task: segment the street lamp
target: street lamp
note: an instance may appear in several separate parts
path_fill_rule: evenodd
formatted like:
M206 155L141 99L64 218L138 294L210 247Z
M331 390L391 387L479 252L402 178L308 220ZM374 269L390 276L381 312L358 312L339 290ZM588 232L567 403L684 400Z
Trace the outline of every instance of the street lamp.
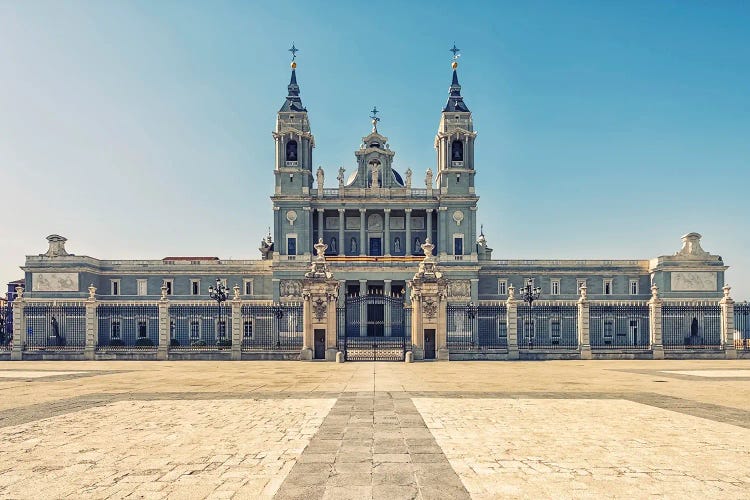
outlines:
M472 332L475 332L476 330L474 327L474 320L476 317L477 311L477 307L470 301L465 307L465 312L466 316L470 322L470 327ZM476 343L472 334L472 339L470 342L470 346L473 351Z
M273 316L276 318L277 327L276 330L277 335L276 348L280 350L280 328L281 320L284 315L284 311L281 306L275 305L272 309Z
M527 279L524 287L520 289L520 297L522 301L527 303L529 307L529 325L533 325L535 331L535 326L532 322L532 318L531 309L533 305L533 302L539 299L541 292L541 288L533 286L533 279ZM533 349L533 337L530 330L529 333L529 349ZM528 328L526 323L524 322L524 329Z
M222 330L222 304L229 299L229 290L218 277L216 280L216 286L209 286L209 297L217 302L219 309L218 327L219 331L217 342L218 345L223 340L226 333L226 329Z

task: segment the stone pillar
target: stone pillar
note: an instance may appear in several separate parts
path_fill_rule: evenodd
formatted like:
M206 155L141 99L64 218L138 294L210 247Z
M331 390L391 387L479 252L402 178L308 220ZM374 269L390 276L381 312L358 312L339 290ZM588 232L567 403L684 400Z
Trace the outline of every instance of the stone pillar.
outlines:
M392 334L392 325L390 320L391 318L392 310L390 301L386 299L384 302L384 335L389 338ZM384 296L391 299L392 293L392 279L384 279Z
M412 245L411 222L411 216L412 208L405 208L405 225L406 237L405 246L405 255L409 257L412 253Z
M411 290L412 318L411 338L413 357L414 360L424 360L424 335L422 317L422 306L421 297L418 290L415 290L413 286L410 285Z
M427 358L432 349L426 350L425 329L435 330L434 347L436 360L449 360L449 352L447 348L447 282L437 267L437 261L433 255L434 246L428 237L425 242L422 246L425 256L413 278L410 282L413 313L412 318L412 336L414 359L418 360Z
M449 238L448 232L446 227L447 213L447 207L439 207L438 210L438 247L440 254L445 255L449 253L448 251L449 249L451 254L453 251L448 242Z
M316 352L315 330L321 330L325 331L323 358L327 361L336 361L337 349L337 304L339 296L339 281L335 280L325 260L325 252L327 245L320 239L314 247L317 255L313 259L310 271L305 274L302 287L303 307L303 348L300 354L300 360L311 360L315 358Z
M231 302L231 359L237 361L241 360L241 352L244 328L242 322L242 302L239 285L235 284L233 288L234 296Z
M433 226L432 221L432 217L433 209L426 209L425 213L426 217L426 226L427 236L431 241L435 241L432 234Z
M337 281L329 281L327 285L326 298L326 311L327 317L326 340L326 353L325 357L326 361L337 361L337 355L338 351L337 344L338 320L337 309L337 302L339 289ZM333 291L335 286L335 294Z
M652 296L648 303L649 309L649 325L651 341L651 346L653 355L653 359L664 359L664 352L662 340L662 305L663 301L658 297L658 287L655 285L651 286Z
M436 337L437 359L443 361L449 361L449 350L447 346L447 283L442 286L438 285L439 289L437 294L438 302L438 311Z
M366 209L360 208L360 236L359 253L361 257L367 255L366 246L368 244L366 234Z
M321 240L324 236L323 229L324 231L324 209L320 208L317 209L318 219L318 234L317 238ZM320 191L323 188L319 188Z
M578 301L577 326L579 338L579 350L581 359L587 360L592 359L592 355L590 341L590 305L587 296L586 287L584 284L580 290L580 297Z
M385 215L384 222L384 255L387 256L391 256L390 226L390 216L391 208L385 208L384 211Z
M300 355L300 360L311 361L314 356L314 333L312 323L312 294L303 291L302 297L303 299L303 346Z
M16 297L12 303L13 321L13 341L11 355L11 360L19 361L22 360L24 346L26 342L26 323L24 314L25 302L23 295L24 289L20 286L15 287Z
M360 306L360 336L366 336L367 332L367 313L366 304L361 301ZM366 296L368 292L367 285L367 280L359 280L360 288L359 292L359 296L362 297Z
M339 207L338 212L339 217L338 242L338 255L346 255L347 244L345 240L345 232L344 234L345 226L345 209ZM340 192L342 191L340 188Z
M169 301L167 297L167 288L164 283L161 288L161 296L158 305L158 333L159 337L157 351L157 360L167 360L169 345L171 340L170 335Z
M514 296L515 290L512 284L508 288L508 297L506 301L506 325L508 352L507 360L519 360L518 335L518 313L517 309L518 303Z
M720 302L721 316L721 334L722 342L725 352L726 359L737 359L736 347L734 341L734 334L735 330L734 321L734 301L730 296L731 287L726 284L723 288L724 295Z
M85 336L84 359L86 360L95 360L95 351L97 340L97 326L98 322L97 313L96 286L95 288L92 283L88 288L89 294L85 304L85 324L86 332Z

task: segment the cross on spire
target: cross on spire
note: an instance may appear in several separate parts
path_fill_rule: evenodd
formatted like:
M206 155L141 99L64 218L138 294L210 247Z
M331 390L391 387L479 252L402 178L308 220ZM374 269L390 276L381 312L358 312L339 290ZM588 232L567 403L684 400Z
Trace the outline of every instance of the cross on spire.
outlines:
M377 133L377 124L380 120L380 118L376 116L379 112L376 107L375 105L371 111L371 115L370 118L372 119L373 131Z
M296 58L296 52L297 52L300 50L295 47L294 42L292 46L290 49L287 50L292 53L293 57L293 62Z
M460 49L456 47L455 43L454 43L452 48L448 50L451 51L453 54L453 60L459 59L457 58L460 57L459 51L460 53Z

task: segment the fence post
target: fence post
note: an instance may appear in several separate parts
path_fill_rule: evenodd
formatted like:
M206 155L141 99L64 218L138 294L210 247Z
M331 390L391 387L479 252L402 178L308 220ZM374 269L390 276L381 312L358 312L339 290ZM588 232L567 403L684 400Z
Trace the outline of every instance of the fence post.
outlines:
M167 297L167 289L166 284L163 284L161 288L161 296L158 305L158 313L159 339L157 351L157 360L167 360L169 345L171 341L170 332L169 301Z
M648 302L649 310L649 326L651 339L652 355L652 359L664 359L664 351L662 337L662 306L663 302L658 295L658 287L653 284L651 288L652 296Z
M95 360L95 350L98 338L98 324L97 309L96 288L92 283L88 288L89 296L85 303L85 336L84 359L87 360Z
M518 321L517 302L514 297L515 288L511 284L508 288L508 298L506 302L506 326L508 353L507 360L519 360L518 336L517 335Z
M11 355L11 360L22 361L23 351L23 347L26 341L26 329L24 313L25 305L23 297L24 288L20 286L15 287L16 293L16 297L12 303L13 319L13 341Z
M580 289L580 297L578 301L577 327L579 338L579 346L580 358L586 360L592 359L592 355L590 341L590 304L587 298L587 291L585 283Z
M231 335L231 360L237 361L241 360L241 352L243 335L242 314L242 300L240 294L240 288L237 284L233 287L234 297L231 303L231 322L232 326Z
M726 284L723 288L724 295L720 302L721 316L721 337L726 359L737 359L736 347L734 341L734 334L735 330L734 321L734 301L730 296L731 287Z

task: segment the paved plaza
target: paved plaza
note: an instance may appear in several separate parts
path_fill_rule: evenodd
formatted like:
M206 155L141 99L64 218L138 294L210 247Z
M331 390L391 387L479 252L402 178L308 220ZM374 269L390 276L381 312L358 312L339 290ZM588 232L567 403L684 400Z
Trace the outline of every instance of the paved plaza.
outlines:
M439 362L425 363L173 362L7 362L0 364L0 498L327 498L335 499L464 498L750 498L750 361L686 361Z

